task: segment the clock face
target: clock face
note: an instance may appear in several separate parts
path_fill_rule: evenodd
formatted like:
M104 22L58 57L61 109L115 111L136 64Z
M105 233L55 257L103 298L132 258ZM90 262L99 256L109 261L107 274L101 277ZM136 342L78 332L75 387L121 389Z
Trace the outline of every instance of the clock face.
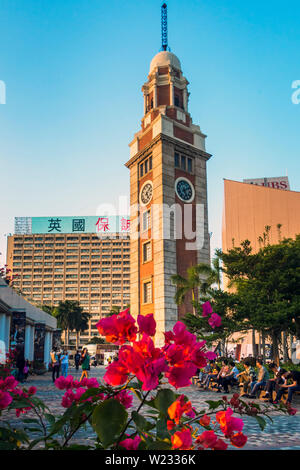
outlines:
M144 183L140 192L140 200L141 204L146 205L152 200L153 190L152 182L151 181L147 181L149 182Z
M191 182L185 178L181 177L182 178L178 178L175 182L175 190L178 197L184 202L192 202L195 194L193 186Z

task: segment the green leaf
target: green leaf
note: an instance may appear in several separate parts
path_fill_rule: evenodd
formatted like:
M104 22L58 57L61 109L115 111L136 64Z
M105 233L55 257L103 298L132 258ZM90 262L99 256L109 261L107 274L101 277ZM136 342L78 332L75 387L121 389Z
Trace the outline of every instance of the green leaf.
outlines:
M94 387L89 389L84 393L82 394L79 401L81 402L91 397L99 395L101 392L100 393L99 388Z
M266 423L265 419L259 416L255 416L256 419L262 431L263 431L266 425Z
M157 437L163 439L170 438L170 436L169 432L167 428L167 420L165 419L158 419L156 425L157 433Z
M148 450L171 450L171 444L167 442L163 441L156 441L148 445Z
M218 408L219 407L224 403L223 400L213 401L209 400L205 402L208 403L210 408L211 409L213 410Z
M155 426L155 424L149 422L141 415L135 411L133 411L132 414L133 421L134 421L138 429L142 431L148 431L154 428Z
M120 435L126 424L128 416L128 414L124 406L118 401L113 399L108 399L110 400L106 400L97 406L94 411L92 417L92 425L94 429L102 443L105 448L112 444L115 438Z
M164 415L167 416L168 409L172 403L176 400L176 396L174 392L172 390L168 389L161 389L163 390L159 390L154 400L154 404L157 409Z

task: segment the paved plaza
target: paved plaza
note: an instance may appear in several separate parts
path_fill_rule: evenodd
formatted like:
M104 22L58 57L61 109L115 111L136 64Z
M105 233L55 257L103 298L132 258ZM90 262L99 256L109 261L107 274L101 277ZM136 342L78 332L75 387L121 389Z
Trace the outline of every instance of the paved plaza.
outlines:
M245 424L243 432L248 436L248 441L243 450L300 450L300 400L298 395L293 402L293 407L298 408L298 413L294 416L281 415L272 417L275 423L268 423L264 431L262 431L254 418L247 417L243 417ZM38 390L36 395L45 402L54 414L65 412L61 405L61 401L64 391L58 390L52 382L51 373L46 373L45 375L39 376L30 376L25 386L35 385ZM178 390L188 396L197 410L204 409L207 405L205 400L218 400L222 395L215 392L199 390L196 386L192 386ZM74 437L74 441L87 445L93 443L95 434L89 426L87 429L80 429ZM103 376L106 369L102 366L92 367L90 373L90 377L95 377L100 380ZM76 378L80 378L81 372L71 368L68 372ZM12 422L17 424L18 420L12 414ZM228 394L228 399L232 394Z

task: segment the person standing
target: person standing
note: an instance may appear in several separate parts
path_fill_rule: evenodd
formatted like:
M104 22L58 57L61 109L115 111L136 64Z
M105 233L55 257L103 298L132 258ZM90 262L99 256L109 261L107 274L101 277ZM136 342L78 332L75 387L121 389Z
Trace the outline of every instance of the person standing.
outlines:
M90 356L89 356L87 348L84 348L82 352L81 358L82 374L80 380L81 381L84 377L88 378L88 372L90 369Z
M17 348L16 362L17 374L17 379L19 382L23 382L24 380L24 373L25 361L24 352L23 348Z
M65 347L64 349L61 358L61 371L63 376L66 377L68 374L69 360L69 356L68 351Z
M52 381L55 382L55 379L59 377L59 373L60 365L59 355L56 347L54 347L50 354L51 359L52 371Z
M78 350L77 351L74 357L75 365L77 371L78 371L80 363L81 356Z

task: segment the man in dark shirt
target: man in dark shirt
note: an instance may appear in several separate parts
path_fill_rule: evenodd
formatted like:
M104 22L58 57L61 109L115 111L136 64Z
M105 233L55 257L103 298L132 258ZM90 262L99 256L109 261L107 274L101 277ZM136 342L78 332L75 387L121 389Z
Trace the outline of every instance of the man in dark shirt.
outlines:
M81 356L78 350L77 351L74 357L75 365L77 371L79 368L80 360Z
M276 399L273 403L277 405L281 398L281 397L285 391L288 391L288 395L287 402L291 404L292 400L293 394L296 391L300 391L300 372L296 370L292 370L287 377L287 379L291 379L293 380L292 384L288 385L285 384L280 386L280 388L278 392L277 393Z

